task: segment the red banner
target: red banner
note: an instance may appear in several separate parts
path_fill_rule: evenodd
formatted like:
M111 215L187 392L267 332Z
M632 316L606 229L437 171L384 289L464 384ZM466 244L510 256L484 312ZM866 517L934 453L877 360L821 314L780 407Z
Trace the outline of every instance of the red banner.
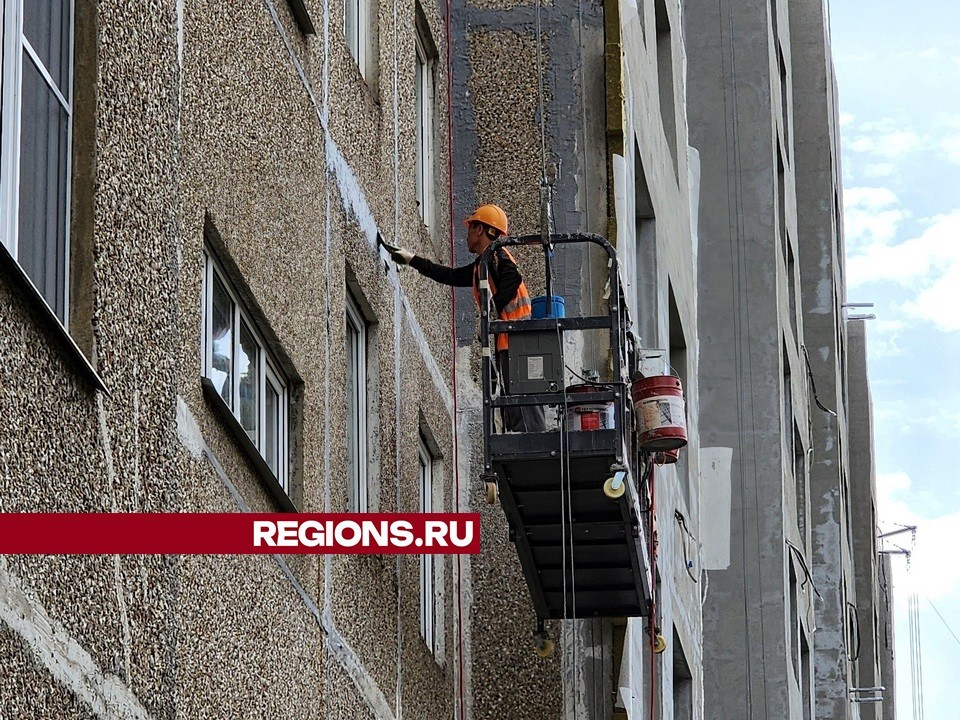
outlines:
M480 551L479 513L284 514L250 513L132 513L0 514L0 554L474 554Z

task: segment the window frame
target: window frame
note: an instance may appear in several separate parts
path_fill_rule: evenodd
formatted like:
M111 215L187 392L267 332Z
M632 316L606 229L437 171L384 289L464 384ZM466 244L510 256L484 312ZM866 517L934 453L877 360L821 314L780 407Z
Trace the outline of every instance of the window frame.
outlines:
M421 636L431 652L436 655L439 651L437 627L436 586L436 554L422 554L419 558L419 578L420 610L419 627ZM421 433L418 438L418 460L420 495L419 504L420 513L434 513L433 501L434 497L435 459Z
M205 244L202 290L201 376L209 381L225 408L237 423L265 466L273 475L283 492L289 497L291 493L291 478L290 439L291 435L289 406L291 398L292 383L275 356L237 288L213 249ZM221 388L212 376L213 362L212 324L213 320L213 291L215 278L219 281L231 303L230 382L229 400L223 398ZM241 376L237 369L238 355L240 348L240 329L243 325L257 347L257 377L256 440L243 427L239 409ZM278 395L277 411L276 460L272 466L266 454L267 413L266 408L266 390L269 384Z
M364 80L368 80L368 64L370 48L369 7L370 0L345 0L344 7L344 36L349 52L356 62L361 74ZM354 23L353 32L351 33L350 21L352 17Z
M367 512L369 507L369 419L366 383L367 379L368 349L370 324L364 314L359 303L348 289L345 304L345 347L347 355L346 371L348 375L344 386L347 403L346 421L348 425L346 434L348 459L348 511L353 512ZM355 372L354 393L351 398L349 373ZM351 431L355 434L355 446L351 448L349 440ZM355 335L351 338L349 332L350 327ZM352 352L353 363L349 362ZM351 414L354 407L356 415Z
M76 13L73 0L64 0L63 9L70 14L66 23L68 33L67 44L65 88L61 89L26 35L24 29L24 0L6 0L0 10L0 219L0 241L14 261L21 267L35 289L65 330L69 332L70 308L71 205L72 201L74 90ZM23 128L22 113L24 62L31 62L37 70L47 90L52 91L58 105L66 116L65 166L63 181L64 203L61 216L64 230L63 253L56 271L62 278L55 290L55 302L51 303L46 294L20 261L20 172ZM62 310L56 309L62 292Z
M436 89L434 79L435 58L427 49L428 45L419 30L415 33L415 68L414 87L416 147L415 170L416 199L421 220L428 229L432 226L433 204L434 165L435 159L434 133L436 116L435 99Z

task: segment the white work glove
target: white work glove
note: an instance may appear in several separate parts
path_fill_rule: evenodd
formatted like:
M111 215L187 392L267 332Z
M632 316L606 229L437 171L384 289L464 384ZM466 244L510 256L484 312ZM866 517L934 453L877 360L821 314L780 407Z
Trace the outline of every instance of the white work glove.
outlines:
M391 257L398 265L408 265L415 255L413 252L401 247L392 245L386 242L381 239L380 241Z
M415 256L415 254L407 249L398 247L390 253L393 260L399 265L408 265Z

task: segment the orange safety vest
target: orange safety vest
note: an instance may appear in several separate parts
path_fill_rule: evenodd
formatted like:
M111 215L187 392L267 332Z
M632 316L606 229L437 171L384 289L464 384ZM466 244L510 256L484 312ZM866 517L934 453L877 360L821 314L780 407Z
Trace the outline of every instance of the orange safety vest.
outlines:
M499 319L504 321L529 319L531 315L531 301L525 283L521 280L517 293L513 299L499 313ZM480 266L478 262L474 269L473 289L474 299L479 309L481 303L481 297L479 289ZM499 333L496 339L496 347L497 351L508 349L508 335L504 333ZM487 278L490 290L491 298L497 291L491 273L488 272ZM500 248L515 265L516 261L510 252L505 248Z

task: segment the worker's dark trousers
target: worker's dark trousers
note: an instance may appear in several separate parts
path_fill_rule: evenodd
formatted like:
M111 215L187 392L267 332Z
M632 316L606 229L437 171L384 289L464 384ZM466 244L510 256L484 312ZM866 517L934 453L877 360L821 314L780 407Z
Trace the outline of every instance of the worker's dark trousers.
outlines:
M519 407L508 407L502 408L502 417L505 430L509 432L546 432L543 406L521 406ZM500 349L497 353L497 362L501 380L501 387L503 394L508 394L508 383L509 375L508 352Z

